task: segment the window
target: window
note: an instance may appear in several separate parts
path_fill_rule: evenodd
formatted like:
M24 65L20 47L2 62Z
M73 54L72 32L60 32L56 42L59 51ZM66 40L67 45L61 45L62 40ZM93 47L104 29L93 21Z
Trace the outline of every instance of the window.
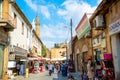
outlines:
M27 29L27 39L28 37L28 27Z
M22 21L22 33L24 36L24 23Z

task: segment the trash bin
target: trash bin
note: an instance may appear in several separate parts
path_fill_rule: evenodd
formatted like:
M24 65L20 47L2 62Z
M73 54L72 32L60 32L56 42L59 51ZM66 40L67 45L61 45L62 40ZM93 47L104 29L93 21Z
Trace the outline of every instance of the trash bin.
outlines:
M25 77L28 78L29 71L27 67L26 69L26 73Z

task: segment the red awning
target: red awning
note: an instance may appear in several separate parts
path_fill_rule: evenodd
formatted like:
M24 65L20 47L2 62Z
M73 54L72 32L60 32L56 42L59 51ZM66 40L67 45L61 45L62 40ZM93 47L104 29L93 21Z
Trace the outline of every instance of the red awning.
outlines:
M45 61L47 59L40 57L39 56L38 61Z

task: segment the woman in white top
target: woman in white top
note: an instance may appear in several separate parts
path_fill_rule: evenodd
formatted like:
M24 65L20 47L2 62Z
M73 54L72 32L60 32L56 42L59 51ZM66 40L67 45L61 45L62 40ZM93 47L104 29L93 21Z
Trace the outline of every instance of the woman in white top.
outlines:
M93 76L94 76L91 65L91 60L88 60L87 66L87 70L88 72L87 73L89 80L93 80Z

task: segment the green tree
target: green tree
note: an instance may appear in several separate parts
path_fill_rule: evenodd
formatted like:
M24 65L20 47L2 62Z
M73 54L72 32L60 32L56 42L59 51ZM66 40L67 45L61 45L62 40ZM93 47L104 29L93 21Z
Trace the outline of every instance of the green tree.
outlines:
M44 45L42 43L42 56L45 57L46 57L46 53L47 55L46 50L46 49Z

